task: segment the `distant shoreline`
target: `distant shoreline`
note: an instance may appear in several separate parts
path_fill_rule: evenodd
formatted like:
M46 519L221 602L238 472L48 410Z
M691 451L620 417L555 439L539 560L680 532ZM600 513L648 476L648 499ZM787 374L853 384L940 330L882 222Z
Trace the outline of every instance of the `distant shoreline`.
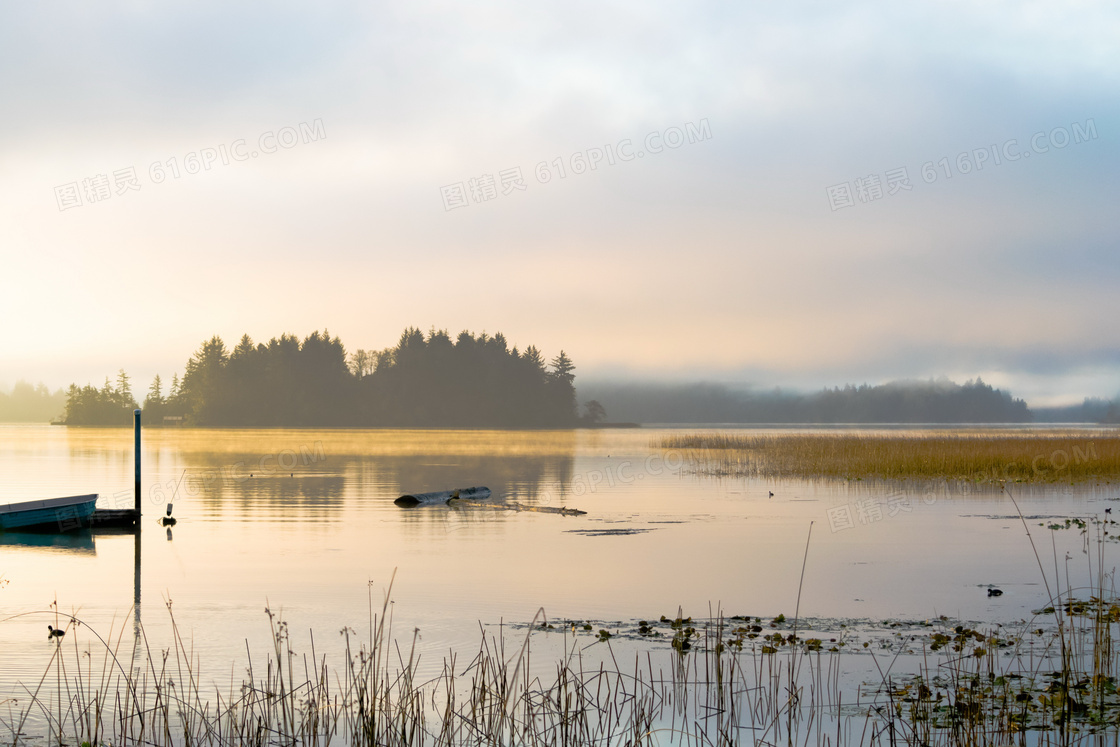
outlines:
M400 425L374 426L317 425L303 426L267 425L250 425L236 426L168 424L143 422L144 429L249 430L490 430L513 431L641 429L741 430L745 431L774 429L793 430L817 429L842 431L849 430L997 430L1042 432L1068 430L1105 431L1120 431L1120 425L1077 421L1064 423L1056 422L1022 423L1018 422L931 422L919 423L897 422L827 422L715 423L613 422L594 424L580 424L564 427L438 426ZM71 424L55 421L0 421L0 425L47 425L81 429L132 428L131 424L110 425L100 424Z
M437 431L461 430L474 431L534 431L628 429L640 429L649 427L638 423L623 423L581 424L570 426L515 427L487 426L472 427L468 426L431 426L409 425L363 426L328 425L304 425L296 426L274 425L193 425L154 423L141 422L144 429L177 430L320 430L357 431L412 430ZM59 422L43 422L0 422L0 426L7 425L31 425L58 426L77 429L132 429L133 425L107 424L70 424Z

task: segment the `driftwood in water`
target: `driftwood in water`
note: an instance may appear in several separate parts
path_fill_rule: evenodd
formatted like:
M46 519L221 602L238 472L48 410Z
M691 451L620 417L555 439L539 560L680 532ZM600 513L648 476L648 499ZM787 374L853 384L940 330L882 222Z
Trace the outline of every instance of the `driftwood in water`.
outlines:
M488 487L472 487L461 489L402 495L394 501L397 506L410 507L422 505L430 505L447 504L450 500L459 499L482 500L490 497L491 492Z
M458 507L465 506L475 508L482 508L494 510L517 511L525 511L556 514L570 516L586 515L586 511L572 508L549 506L532 506L515 503L484 503L466 500L455 500L447 503L452 507Z
M402 495L394 501L397 506L410 507L426 505L442 505L510 511L527 511L574 516L587 514L579 509L550 506L533 506L515 503L489 503L483 501L491 496L491 490L486 487L472 487L463 489Z

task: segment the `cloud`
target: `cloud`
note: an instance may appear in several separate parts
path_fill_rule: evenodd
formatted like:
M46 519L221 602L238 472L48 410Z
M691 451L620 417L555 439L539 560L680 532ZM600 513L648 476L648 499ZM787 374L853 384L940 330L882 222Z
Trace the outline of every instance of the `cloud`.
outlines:
M116 2L10 6L0 12L0 95L16 115L0 121L0 217L6 230L0 311L29 318L12 335L0 378L98 379L103 366L170 371L207 335L304 333L326 325L356 347L387 346L406 324L495 331L574 356L584 374L631 371L653 376L760 376L772 383L996 371L1053 394L1089 368L1117 376L1116 286L1117 83L1120 12L1108 4L966 3L552 3L281 4ZM255 152L262 134L321 120L326 138L193 173L184 170L189 155L241 141ZM133 166L142 189L63 212L55 205L55 186ZM526 189L445 212L440 187L520 167ZM831 211L826 188L905 167L911 189ZM645 136L705 121L711 138L648 154ZM643 156L574 173L573 157L628 140ZM1031 137L1090 125L1096 137L1034 152ZM155 184L151 167L170 172L172 161L182 173Z

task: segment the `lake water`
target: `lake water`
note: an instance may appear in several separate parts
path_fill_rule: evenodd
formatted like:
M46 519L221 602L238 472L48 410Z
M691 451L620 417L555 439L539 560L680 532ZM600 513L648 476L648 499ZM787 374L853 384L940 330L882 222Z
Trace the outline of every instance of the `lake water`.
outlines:
M1047 602L1035 558L1011 500L996 488L897 487L861 482L704 478L683 471L679 455L652 447L664 430L518 431L152 429L143 433L144 505L139 590L136 586L134 535L72 531L56 536L0 535L0 701L40 678L52 651L45 628L76 616L83 623L74 636L132 631L134 597L141 597L139 616L152 648L170 645L169 603L179 630L205 669L218 679L243 672L247 649L264 652L271 642L266 606L283 614L295 639L331 650L345 625L362 632L393 576L393 628L408 642L416 630L434 665L449 649L476 649L480 627L528 623L542 607L550 619L594 620L598 625L684 614L793 615L810 527L812 532L800 601L801 616L849 620L954 618L994 622L1022 620ZM104 507L132 506L132 430L3 425L0 429L0 502L97 492ZM1031 517L1099 516L1120 494L1117 484L1016 486L1020 508ZM581 509L584 516L478 507L396 507L392 501L403 493L473 486L490 486L496 506ZM1052 573L1054 556L1071 577L1088 578L1079 531L1047 532L1032 518ZM178 524L169 531L156 523L172 495ZM1106 570L1116 564L1116 544L1106 546ZM1005 591L999 598L986 595L989 584Z

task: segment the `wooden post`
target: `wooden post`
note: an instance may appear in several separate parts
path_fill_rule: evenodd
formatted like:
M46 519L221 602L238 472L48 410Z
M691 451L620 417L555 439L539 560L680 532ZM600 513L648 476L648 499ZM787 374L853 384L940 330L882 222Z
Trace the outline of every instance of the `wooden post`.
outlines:
M134 462L135 466L134 507L135 512L134 537L134 630L137 642L140 638L141 573L141 529L142 525L141 516L141 409L134 409Z
M136 521L137 531L140 527L141 501L141 409L134 409L134 455L135 473L134 496L134 509L136 513Z

